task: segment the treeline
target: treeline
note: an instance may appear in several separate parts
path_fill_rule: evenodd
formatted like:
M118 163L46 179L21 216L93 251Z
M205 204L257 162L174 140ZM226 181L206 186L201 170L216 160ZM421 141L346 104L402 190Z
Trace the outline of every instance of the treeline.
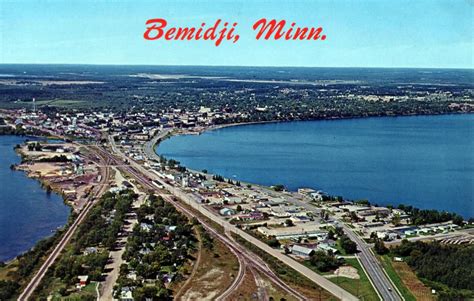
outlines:
M66 162L70 162L71 160L66 157L68 156L62 155L56 155L52 157L47 157L36 160L39 162L60 162L64 163Z
M412 206L406 206L402 204L398 205L398 209L405 211L410 217L412 224L417 225L429 224L446 222L452 220L455 224L459 225L463 225L463 218L459 215L455 213L445 212L447 211L429 210L424 210L416 208Z
M27 252L17 257L18 262L17 269L13 275L15 279L20 280L24 278L30 277L34 270L40 262L43 256L47 254L49 250L53 247L62 233L58 231L53 237L41 240L36 244L34 248Z
M233 181L233 180L229 178L226 180L222 175L216 174L212 176L212 179L215 181L223 182L227 182L228 184L235 185L240 187L241 186L241 182L239 181ZM201 175L198 177L202 180L205 180L206 178L206 177ZM203 173L207 173L207 170L203 170L206 171Z
M335 257L335 255L330 252L327 253L323 251L316 251L315 253L310 256L309 261L311 265L315 267L318 271L322 272L326 272L331 271L336 269L341 265L342 265L344 261L343 259L339 260Z
M344 263L344 259L338 259L331 251L327 252L321 251L317 251L309 257L309 263L321 272L327 272L336 269ZM353 241L346 235L341 227L336 227L334 230L330 229L328 233L328 239L335 239L337 234L341 248L348 254L353 254L358 253L357 244Z
M333 228L331 227L328 232L328 239L330 239L335 240L333 239L339 238L340 245L343 250L348 254L353 254L358 252L357 245L357 244L348 237L344 232L343 228L341 227L337 227ZM326 215L323 213L322 211L322 215Z
M9 126L1 125L0 123L0 135L24 135L25 133L25 131L20 128L16 128Z
M20 286L17 282L9 280L0 280L0 300L8 300L12 298L16 293L16 292Z
M54 277L60 278L62 282L68 286L72 286L78 282L77 276L82 275L88 275L90 281L98 281L102 280L102 273L110 255L106 249L98 252L85 255L73 254L65 254L56 265L54 271ZM67 295L67 290L60 291L61 296Z
M225 182L225 178L223 176L216 174L214 175L213 175L212 179L216 181L223 182Z
M30 151L41 151L42 149L42 147L40 143L38 142L32 142L27 144L27 149Z
M163 156L159 156L160 160L160 162L164 165L176 170L180 172L185 172L187 169L183 166L180 165L180 162L173 159L167 159Z
M418 276L424 279L443 284L454 290L442 291L440 295L446 300L452 297L454 301L455 299L466 297L466 293L458 290L467 290L471 291L470 297L474 297L474 245L465 246L455 245L444 245L437 242L426 243L418 241L414 242L403 240L402 244L392 249L392 253L398 256L404 257L408 265L413 268ZM438 290L444 288L439 285Z

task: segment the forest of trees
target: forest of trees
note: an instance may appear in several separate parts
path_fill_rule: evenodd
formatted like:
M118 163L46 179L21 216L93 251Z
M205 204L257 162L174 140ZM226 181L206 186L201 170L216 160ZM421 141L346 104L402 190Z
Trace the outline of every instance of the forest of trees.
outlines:
M101 246L107 248L112 248L117 238L117 235L123 224L126 214L130 211L133 200L137 197L132 191L127 190L118 194L108 192L103 195L99 204L93 208L91 210L87 217L79 227L77 236L82 238L75 245L78 250L93 246Z
M474 245L465 246L461 245L444 245L437 242L426 243L418 241L412 242L404 240L402 244L392 249L392 253L398 256L404 257L408 265L413 268L417 275L423 279L443 284L455 290L446 292L444 293L454 297L458 295L462 295L462 293L456 290L467 290L471 291L471 297L474 296Z
M449 113L473 109L469 106L462 106L466 99L472 99L472 76L468 71L456 70L421 74L416 70L361 70L344 70L334 69L323 71L310 68L292 68L280 73L271 68L225 68L225 70L213 67L175 67L171 68L155 67L151 69L139 67L110 69L104 66L96 67L59 67L38 68L31 66L26 75L16 73L17 70L10 70L21 85L0 85L0 107L9 108L21 108L31 105L31 100L34 96L38 102L53 101L47 105L41 105L41 109L71 109L71 102L66 107L56 100L70 99L75 108L90 110L105 108L116 111L123 111L131 108L147 110L167 110L171 108L181 108L187 110L197 110L202 106L229 112L240 112L245 113L232 118L219 118L216 123L229 123L249 121L326 119L332 118ZM132 77L128 75L142 72L147 73L165 74L172 73L194 75L193 81L188 78L176 79L176 84L156 84L166 83L167 79L150 79L146 77ZM35 76L35 80L78 80L76 73L81 75L80 80L100 81L102 84L60 85L50 85L46 88L31 81L31 76ZM367 101L363 98L369 94L380 97L391 96L391 101ZM406 82L417 82L422 84L405 85ZM245 82L227 80L229 79L245 79ZM447 81L454 84L448 85L438 85ZM255 110L256 107L265 107L264 111ZM266 78L271 81L258 81ZM424 95L423 99L419 99L419 95ZM457 102L460 106L451 106Z
M15 294L18 288L19 288L19 284L17 282L9 280L0 280L0 300L8 300L12 298Z
M66 156L64 155L55 155L52 157L45 157L38 160L36 161L41 162L68 162L72 161Z

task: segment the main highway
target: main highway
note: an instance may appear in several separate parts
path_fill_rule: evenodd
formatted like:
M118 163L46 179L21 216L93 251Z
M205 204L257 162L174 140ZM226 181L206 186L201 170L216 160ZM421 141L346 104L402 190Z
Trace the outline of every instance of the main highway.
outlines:
M346 234L357 244L359 252L356 256L357 256L369 277L380 298L385 301L397 301L402 300L397 289L390 280L385 273L378 260L371 251L371 247L364 241L350 228L339 221L338 225L342 226ZM302 201L294 197L290 197L289 200L294 204L316 213L319 209L307 202ZM265 190L272 193L263 187L259 188Z
M357 243L359 252L357 255L362 264L369 275L370 278L376 289L384 301L397 301L402 300L401 296L398 294L398 290L392 283L388 278L381 267L380 263L372 252L370 246L366 243L346 225L342 225L343 229L350 239Z

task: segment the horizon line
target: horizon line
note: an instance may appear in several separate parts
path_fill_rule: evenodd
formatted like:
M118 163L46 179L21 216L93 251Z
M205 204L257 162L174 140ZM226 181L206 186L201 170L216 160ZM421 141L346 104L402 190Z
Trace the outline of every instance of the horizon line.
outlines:
M256 68L325 68L329 69L331 68L346 69L435 69L458 70L474 70L474 67L422 67L424 66L416 67L410 67L396 66L398 67L388 66L310 66L272 65L274 66L268 65L211 65L189 64L178 65L168 64L128 64L106 63L0 63L0 66L7 65L41 65L48 66L46 65L55 66L121 66L152 67L228 67L235 68L239 67Z

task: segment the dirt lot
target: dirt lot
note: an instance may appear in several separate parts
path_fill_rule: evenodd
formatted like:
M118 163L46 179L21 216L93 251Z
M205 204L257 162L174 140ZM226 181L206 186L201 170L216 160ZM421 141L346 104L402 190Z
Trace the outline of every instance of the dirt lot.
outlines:
M191 287L187 289L179 299L182 300L213 300L229 287L238 271L239 267L237 259L233 253L224 245L220 242L214 239L214 246L212 250L204 248L203 249L202 259L194 277Z
M360 277L358 274L358 273L357 269L351 266L340 266L334 273L335 275L352 279L360 279Z
M258 290L255 279L249 268L246 268L246 270L244 278L240 286L229 296L229 300L256 300L256 298Z
M409 266L404 262L391 262L394 268L402 280L404 284L412 293L416 298L416 300L425 301L430 301L435 299L431 293L431 290L422 283L416 276Z

